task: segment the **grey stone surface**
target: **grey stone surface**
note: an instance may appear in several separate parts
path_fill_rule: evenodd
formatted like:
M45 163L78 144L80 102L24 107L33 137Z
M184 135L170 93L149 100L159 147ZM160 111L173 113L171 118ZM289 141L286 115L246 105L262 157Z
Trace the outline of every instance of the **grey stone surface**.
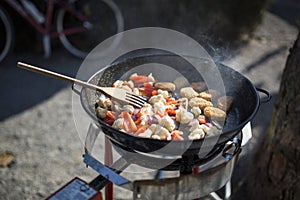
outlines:
M15 163L7 168L0 168L0 199L40 199L48 196L74 177L77 176L87 181L92 180L97 174L90 168L86 168L82 160L83 147L78 135L73 118L72 107L72 91L70 85L66 83L22 70L16 68L16 61L22 60L70 75L75 75L81 61L71 56L64 50L56 49L50 59L45 59L39 54L30 52L13 54L4 62L0 64L0 88L2 92L0 110L1 115L0 128L0 151L9 151L15 154ZM281 76L289 49L296 38L297 29L274 15L266 12L263 23L257 28L252 39L233 53L228 55L224 62L245 75L257 86L270 91L274 97L270 103L262 104L258 113L252 122L253 132L253 138L249 144L244 147L233 177L233 191L242 183L252 161L252 156L263 137L271 117L272 109L279 87ZM117 188L115 193L116 199L130 199L130 193ZM89 127L87 122L84 127Z

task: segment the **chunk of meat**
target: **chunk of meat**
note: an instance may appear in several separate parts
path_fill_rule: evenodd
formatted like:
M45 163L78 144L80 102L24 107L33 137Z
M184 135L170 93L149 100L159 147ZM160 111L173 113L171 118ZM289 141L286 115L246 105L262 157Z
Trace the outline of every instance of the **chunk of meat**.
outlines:
M220 94L218 91L214 90L205 90L207 91L202 91L204 92L199 93L199 97L200 97L209 101L216 99Z
M193 98L198 96L198 93L191 87L183 87L185 88L181 88L180 91L180 95L183 97L185 97L189 99Z
M209 118L213 120L221 121L225 121L226 115L226 113L222 110L218 108L214 107L206 107L204 110L204 115Z
M192 107L197 106L201 109L203 110L206 107L212 107L213 105L213 103L204 99L199 97L194 97L196 98L192 98L189 102L189 105Z
M168 91L175 91L176 87L174 83L168 82L156 82L154 85L155 88Z

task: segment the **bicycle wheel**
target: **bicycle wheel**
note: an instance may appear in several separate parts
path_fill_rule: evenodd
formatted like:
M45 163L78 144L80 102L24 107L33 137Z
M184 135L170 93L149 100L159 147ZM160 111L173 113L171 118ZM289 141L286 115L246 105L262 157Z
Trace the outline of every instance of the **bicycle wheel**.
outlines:
M90 51L99 44L109 37L123 31L124 24L122 15L118 7L113 1L109 0L71 0L70 3L76 11L86 16L91 24L91 27L89 23L81 21L69 12L62 8L59 10L57 18L57 30L62 33L59 38L65 48L72 54L80 58L85 58ZM86 31L78 33L70 34L64 34L64 30L82 26L86 28ZM97 53L97 57L102 56L109 52L117 45L120 38L117 40L113 41L109 48L104 51Z
M10 51L13 45L14 37L14 31L12 23L10 18L4 9L0 6L0 35L1 33L0 40L0 62L4 60L7 55Z

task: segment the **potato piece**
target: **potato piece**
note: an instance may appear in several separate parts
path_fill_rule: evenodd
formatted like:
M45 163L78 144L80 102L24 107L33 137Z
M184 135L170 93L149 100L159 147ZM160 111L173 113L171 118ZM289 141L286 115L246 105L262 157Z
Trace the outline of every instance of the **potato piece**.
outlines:
M182 108L186 110L188 109L188 99L186 98L180 98L179 100L178 98L179 108Z
M201 109L197 106L195 106L191 108L191 112L197 117L202 113Z
M165 114L166 108L165 104L160 101L156 103L155 102L153 106L154 112L157 112L163 115Z
M159 125L155 124L151 124L149 128L152 132L156 132L154 131L158 128L156 127L161 127Z
M157 93L158 91L158 96L159 94L162 95L166 100L169 96L169 92L165 90L158 89Z
M218 91L214 90L207 90L205 91L204 91L200 93L199 92L199 97L200 97L209 101L211 101L213 99L217 98L220 94Z
M153 134L151 137L154 139L165 140L171 138L171 135L169 131L165 128L158 125Z
M131 105L124 105L123 107L124 111L126 111L130 113L131 115L134 111L134 107Z
M127 91L132 92L132 88L133 88L130 83L126 82L128 81L123 81L117 80L117 81L113 83L113 87L114 87L126 90Z
M167 129L167 130L171 132L172 131L176 128L175 122L167 115L158 120L158 124L163 127Z
M181 108L177 110L176 111L176 121L181 123L183 124L187 124L191 122L193 120L194 116L192 113L187 111L187 110Z
M112 126L113 127L119 130L123 129L124 119L122 118L118 118L120 119L115 120Z
M155 88L163 90L171 91L175 91L176 87L174 83L168 82L156 82L154 85Z
M206 100L202 98L196 97L194 98L192 98L189 102L189 106L194 107L194 106L198 106L199 108L203 110L206 107L211 107L213 106L212 102Z
M201 129L207 134L211 128L203 124L202 124L200 125L199 126L200 130Z
M151 72L147 77L148 82L155 82L155 78L153 76Z
M153 109L152 111L153 108L150 104L146 103L145 103L141 109L141 111L140 109L141 114L146 115L151 115L149 116L153 115Z
M190 129L188 130L191 132L192 132L196 129L199 129L200 128L199 125L200 127L199 123L193 123Z
M218 106L218 107L226 112L229 110L233 101L233 97L229 96L223 96L219 98L217 102Z
M198 93L191 87L183 87L185 88L181 88L180 91L180 95L183 97L185 97L189 99L193 98L198 96Z
M104 95L102 94L98 100L97 102L98 106L106 109L110 109L112 104L111 100Z
M99 105L96 109L96 113L97 117L101 118L99 119L104 119L106 116L106 112L107 110L103 108L102 109Z
M151 137L153 133L150 129L148 129L144 132L139 134L140 137L148 138L152 138Z
M134 107L130 105L122 105L115 103L113 107L113 110L119 113L124 112L122 111L126 111L130 113L131 115L134 111Z
M222 110L218 108L214 107L207 107L205 108L204 109L204 115L209 118L219 121L225 121L226 115L226 113Z
M190 133L189 137L188 135L189 140L194 140L201 139L205 137L205 132L201 129L195 129Z
M160 102L162 102L164 105L166 102L166 101L162 94L157 94L159 95L152 96L148 101L149 103L153 105L154 104Z

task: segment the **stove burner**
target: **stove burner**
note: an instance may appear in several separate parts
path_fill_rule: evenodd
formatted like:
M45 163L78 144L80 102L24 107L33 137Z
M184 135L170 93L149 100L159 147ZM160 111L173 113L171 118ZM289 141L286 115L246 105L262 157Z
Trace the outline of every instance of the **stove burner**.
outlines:
M124 159L129 163L138 165L143 167L167 171L180 171L181 174L188 174L192 173L192 169L205 163L211 160L221 153L224 147L225 146L218 146L212 149L206 156L202 157L196 154L194 155L171 156L166 156L166 157L143 153L127 148L122 145L120 145L112 140L111 141L115 149L122 157ZM170 163L167 165L162 167L161 163Z
M109 167L106 166L88 154L84 154L84 162L100 174L100 175L93 180L90 184L97 189L100 190L110 182L127 189L134 191L134 195L139 195L141 190L145 190L142 193L146 194L159 192L161 188L157 192L156 184L163 185L166 191L171 191L174 186L174 182L184 188L190 187L190 192L182 195L183 198L191 196L184 196L189 195L191 191L196 192L199 197L199 195L208 194L219 189L229 181L238 155L240 151L241 140L242 134L239 134L239 137L237 136L225 145L224 148L219 148L215 149L207 155L206 159L198 159L197 156L189 157L182 156L166 167L162 170L179 170L181 175L186 174L185 176L181 176L169 179L162 179L137 181L131 182L119 174L131 164L145 164L145 159L145 157L149 168L149 164L155 164L155 162L163 161L166 158L154 158L148 155L143 155L139 153L130 151L130 153L134 153L135 157L132 156L126 157L129 152L116 146L113 147L123 153L122 157L117 160ZM200 173L193 174L192 171L194 167L200 166ZM175 195L171 192L170 195ZM144 160L137 162L142 159Z

